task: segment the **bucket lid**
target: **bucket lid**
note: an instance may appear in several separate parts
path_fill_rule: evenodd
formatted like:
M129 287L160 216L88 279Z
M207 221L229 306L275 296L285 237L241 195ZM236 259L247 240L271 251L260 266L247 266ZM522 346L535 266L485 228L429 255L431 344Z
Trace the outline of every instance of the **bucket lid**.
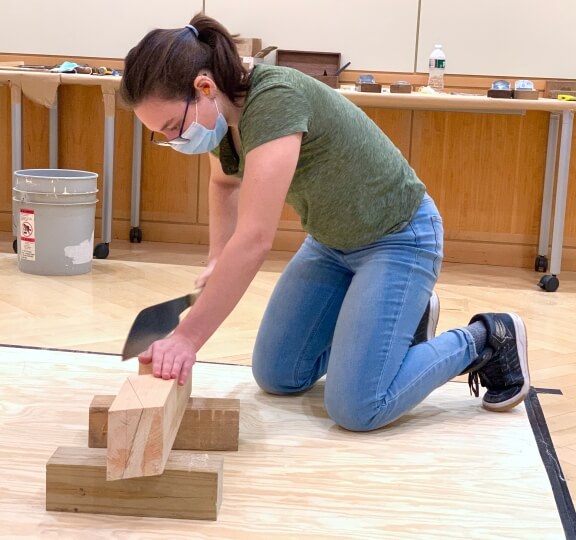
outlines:
M70 169L24 169L15 171L13 175L20 177L45 178L46 179L75 179L80 180L97 178L98 174L94 172Z

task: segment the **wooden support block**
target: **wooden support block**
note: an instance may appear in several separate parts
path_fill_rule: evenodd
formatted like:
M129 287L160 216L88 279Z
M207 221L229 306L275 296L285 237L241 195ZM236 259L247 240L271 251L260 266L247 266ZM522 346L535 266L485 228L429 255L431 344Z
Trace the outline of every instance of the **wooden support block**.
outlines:
M46 464L46 510L54 511L187 519L216 520L222 498L223 458L219 456L173 451L168 459L164 473L160 476L135 478L109 483L106 478L106 451L102 449L59 447Z
M138 374L141 375L145 375L152 374L153 372L153 365L151 362L146 364L139 362L138 363Z
M165 380L149 375L133 375L128 377L109 409L108 414L107 461L107 480L116 480L144 476L160 475L163 471L181 422L191 391L191 377L185 385L180 386L175 379Z
M188 401L180 426L173 445L173 450L226 451L238 451L240 404L239 399L203 398L191 397ZM96 395L92 400L89 411L89 420L88 447L93 448L105 448L107 444L108 422L108 411L115 397L111 395Z

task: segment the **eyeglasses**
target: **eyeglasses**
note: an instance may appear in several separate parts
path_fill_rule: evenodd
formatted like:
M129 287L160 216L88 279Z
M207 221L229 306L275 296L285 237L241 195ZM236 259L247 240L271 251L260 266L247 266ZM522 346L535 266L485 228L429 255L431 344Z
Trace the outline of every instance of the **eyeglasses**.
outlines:
M161 146L168 147L172 147L181 145L185 144L190 141L182 136L183 131L188 110L191 99L190 96L187 101L183 118L178 136L170 140L154 140L155 132L151 132L150 141L155 144Z

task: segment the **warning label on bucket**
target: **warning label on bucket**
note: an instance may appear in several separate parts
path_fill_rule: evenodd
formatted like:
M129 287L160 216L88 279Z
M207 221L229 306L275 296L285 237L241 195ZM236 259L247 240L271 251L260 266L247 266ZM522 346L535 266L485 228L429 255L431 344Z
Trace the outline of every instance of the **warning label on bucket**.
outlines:
M35 233L34 210L24 209L20 209L20 238L21 242L19 255L22 260L28 260L35 261Z

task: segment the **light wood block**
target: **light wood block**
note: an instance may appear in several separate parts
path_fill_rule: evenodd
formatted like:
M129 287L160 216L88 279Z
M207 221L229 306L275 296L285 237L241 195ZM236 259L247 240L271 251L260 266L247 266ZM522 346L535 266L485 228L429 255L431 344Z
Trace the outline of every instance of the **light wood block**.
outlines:
M222 499L223 457L175 451L171 453L162 476L136 478L110 483L106 479L106 450L69 447L59 447L46 464L46 510L53 511L187 519L216 520Z
M138 362L138 374L141 375L146 375L153 374L153 364L151 363L143 364L145 363Z
M23 536L21 529L27 525L29 538L40 538L54 524L44 521L44 512L31 513L31 503L43 510L43 470L56 444L86 446L86 411L95 393L117 394L119 369L124 377L136 371L135 360L119 363L118 357L135 314L147 305L177 297L200 274L208 258L205 247L113 240L114 260L94 260L94 271L71 280L65 276L34 277L17 271L12 245L12 233L0 237L0 272L7 279L0 279L0 324L1 342L24 346L104 352L104 356L3 348L0 360L0 393L3 397L0 427L0 449L7 456L0 465L3 476L11 481L0 492L0 513L4 508L6 520L0 516L0 527L8 536L14 526L14 537ZM437 289L442 305L438 333L466 324L475 313L487 311L516 311L525 318L528 329L530 367L535 387L560 388L564 395L539 395L547 420L558 419L549 425L569 489L576 494L576 469L563 459L562 448L576 447L576 434L571 422L563 423L576 408L576 341L573 334L576 323L576 273L565 272L563 259L560 290L553 294L543 293L536 285L540 275L529 270L444 263ZM202 349L202 361L250 365L258 325L275 284L291 253L272 252L236 309ZM206 380L201 360L195 366L194 394L209 397L229 396L242 399L242 451L226 455L227 480L236 460L243 460L252 450L253 423L260 425L260 418L252 418L254 395L240 392L241 384L232 366ZM95 516L69 516L80 538L83 526L89 528ZM262 437L263 442L282 430L278 424L291 421L275 419ZM109 520L110 528L95 534L94 538L112 538L114 517L97 519L101 528L103 519ZM140 539L148 533L149 520L133 519L130 526L142 526ZM501 417L489 437L509 431ZM230 500L237 502L231 486L227 483L223 511ZM25 388L19 382L33 375L36 384ZM32 432L36 453L20 451L28 446ZM322 407L320 403L301 412L305 417ZM527 523L543 509L526 505L531 511ZM502 477L501 494L511 487L510 480ZM312 517L300 522L314 528L317 524ZM446 443L452 450L462 444L458 439ZM232 377L229 386L223 386L222 375ZM325 516L327 511L314 505L316 514ZM519 539L523 535L512 531L508 537ZM94 291L99 290L98 303L92 302ZM492 475L482 473L483 479L492 482ZM248 513L255 499L246 500ZM565 259L576 249L564 250ZM246 493L239 482L238 495ZM461 235L462 242L476 239ZM244 469L238 470L238 479L243 478ZM362 534L356 531L349 533L351 538ZM258 399L258 408L264 408L264 402ZM62 402L62 391L66 390L67 398ZM534 539L534 531L523 536ZM381 450L379 438L374 450ZM277 398L271 404L277 411ZM475 515L484 520L484 512ZM445 533L450 525L441 525ZM413 504L423 503L416 497ZM356 493L363 494L364 485ZM0 151L0 170L3 163Z
M57 446L85 446L86 411L97 387L103 394L118 391L118 356L3 347L0 362L1 419L0 424L0 478L5 479L0 488L0 529L2 538L45 538L57 536L72 540L236 539L240 540L329 539L396 540L473 538L477 540L511 539L524 540L565 538L549 480L523 405L505 414L493 414L480 408L480 398L470 398L467 384L447 383L403 417L384 429L366 433L353 433L336 427L325 412L323 380L305 393L287 396L268 395L259 389L249 367L198 362L194 367L194 393L203 396L229 396L242 399L242 451L226 453L223 500L216 522L45 511L45 465ZM460 299L447 290L441 296L444 326L456 317ZM487 287L476 288L463 278L470 303L494 303L494 297L486 298ZM545 324L541 335L559 331L534 308L534 327ZM566 307L546 305L534 291L535 305L550 313ZM517 294L510 301L525 302L530 293ZM552 318L562 328L574 320L569 315L566 321ZM478 279L489 280L493 276L486 272ZM35 384L21 385L22 380L34 380ZM502 289L495 286L493 295L502 294ZM162 477L137 478L151 482ZM126 376L135 366L125 366ZM121 485L132 480L107 483ZM545 396L558 401L563 396ZM540 341L534 336L532 348Z
M206 398L190 397L186 406L183 417L172 448L176 450L221 451L238 451L240 405L240 400L236 399ZM107 444L108 422L108 411L114 400L114 395L96 395L92 400L89 411L89 421L88 444L89 448L106 448Z
M107 479L116 480L142 476L150 476L162 474L181 422L191 391L191 376L185 385L180 386L175 379L167 380L156 378L152 375L133 375L128 377L109 409L108 420Z

